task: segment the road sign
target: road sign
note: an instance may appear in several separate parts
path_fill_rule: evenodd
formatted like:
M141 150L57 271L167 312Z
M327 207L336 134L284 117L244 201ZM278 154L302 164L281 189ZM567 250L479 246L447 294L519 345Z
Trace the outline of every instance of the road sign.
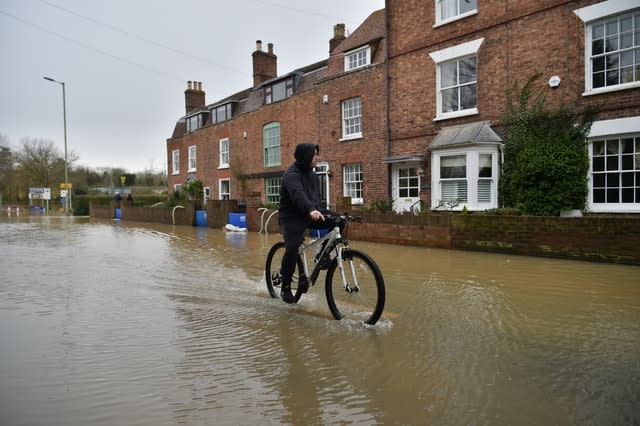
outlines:
M29 188L29 199L39 199L50 200L51 198L51 193L50 188L49 188L30 187L32 188Z
M60 189L72 189L72 183L60 183Z

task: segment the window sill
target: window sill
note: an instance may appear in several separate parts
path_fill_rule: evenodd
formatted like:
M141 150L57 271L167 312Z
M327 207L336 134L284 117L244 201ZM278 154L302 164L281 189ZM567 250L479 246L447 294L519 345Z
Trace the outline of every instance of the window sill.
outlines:
M611 86L603 88L592 89L588 91L583 92L582 96L590 96L604 94L609 93L636 88L640 87L640 82L633 82L631 83L627 83L614 86Z
M358 134L351 135L344 137L338 140L341 142L354 140L361 139L363 138L362 133L358 133Z
M229 168L229 164L224 164L222 165L221 165L217 168L220 169L227 169Z
M478 13L477 8L476 10L470 11L463 14L452 17L445 20L437 21L433 26L433 28L437 28L462 19L472 16L477 15Z
M466 110L451 113L441 114L440 114L433 119L434 121L438 121L468 116L474 115L478 115L479 113L478 109L477 108L474 108Z
M368 68L369 67L373 64L370 63L367 63L367 64L352 68L348 69L349 68L345 68L344 71L346 73L352 72Z
M197 171L197 169L195 168L191 168L187 170L187 173L192 173Z
M172 174L172 176L176 176L180 175L180 172L178 171L173 171Z

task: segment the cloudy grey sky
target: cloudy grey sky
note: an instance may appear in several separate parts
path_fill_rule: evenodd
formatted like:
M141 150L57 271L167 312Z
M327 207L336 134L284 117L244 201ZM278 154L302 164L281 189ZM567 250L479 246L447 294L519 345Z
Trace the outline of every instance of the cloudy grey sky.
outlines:
M252 86L251 54L255 49L255 40L274 44L274 52L278 57L278 73L282 74L328 57L328 47L335 23L345 23L348 32L352 32L374 11L384 8L384 0L325 0L321 2L284 0L108 0L0 0L0 135L4 135L12 149L18 149L23 138L50 139L64 153L64 136L62 114L62 86L42 79L47 76L66 84L68 150L80 157L76 165L91 167L122 167L131 172L166 170L165 145L177 119L184 114L184 92L188 80L202 81L207 104Z

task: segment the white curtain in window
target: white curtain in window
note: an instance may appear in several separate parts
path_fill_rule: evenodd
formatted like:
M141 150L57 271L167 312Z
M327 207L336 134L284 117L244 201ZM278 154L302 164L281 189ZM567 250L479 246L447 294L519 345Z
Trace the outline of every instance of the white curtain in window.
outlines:
M440 7L441 19L444 20L448 19L457 15L457 2L460 0L440 0Z

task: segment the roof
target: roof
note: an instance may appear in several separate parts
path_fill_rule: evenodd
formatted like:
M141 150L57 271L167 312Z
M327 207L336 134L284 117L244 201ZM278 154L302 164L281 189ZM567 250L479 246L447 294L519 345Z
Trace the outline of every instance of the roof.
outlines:
M296 82L295 92L299 93L310 89L323 78L324 74L320 72L327 68L329 60L324 58L323 60L298 68L286 74L277 76L254 87L248 88L207 105L199 110L190 112L181 117L176 124L171 139L186 135L186 127L185 118L199 113L205 113L211 108L231 102L236 102L234 117L260 109L264 103L264 87L294 75ZM379 41L385 37L385 17L384 8L374 12L350 35L335 49L334 53L343 53L357 48L370 43L374 52ZM203 124L203 128L211 125L212 117L208 117L207 122Z
M378 40L384 38L385 32L385 16L384 9L380 9L380 10L373 12L361 25L356 28L356 30L337 46L334 53L344 53L370 43L375 40Z
M481 121L477 122L469 123L442 128L430 144L428 149L431 150L456 147L459 146L484 144L491 145L501 145L503 141L492 128L489 121Z

